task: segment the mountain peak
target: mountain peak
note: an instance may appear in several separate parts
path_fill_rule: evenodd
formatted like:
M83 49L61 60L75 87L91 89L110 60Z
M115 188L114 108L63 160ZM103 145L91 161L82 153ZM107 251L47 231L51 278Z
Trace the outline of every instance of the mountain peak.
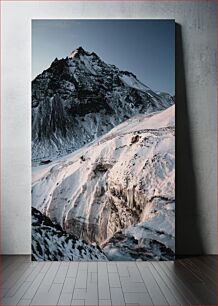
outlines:
M80 46L79 47L72 51L70 55L69 54L68 58L74 58L80 55L83 55L88 54L86 55L90 54L86 51Z
M56 58L48 69L42 72L32 83L32 107L34 108L33 117L33 131L32 135L33 143L33 152L32 154L35 165L42 160L53 160L53 158L59 157L72 152L80 148L85 144L92 141L107 132L118 124L134 115L141 113L150 113L163 110L174 103L170 95L157 94L137 79L135 75L130 72L119 70L116 66L105 63L98 55L93 52L91 48L86 51L82 47L78 47L66 58L58 59ZM86 114L91 114L87 117L91 120L86 120ZM52 115L48 119L48 113Z
M77 51L79 53L86 53L88 52L84 50L82 46L80 46L74 50Z

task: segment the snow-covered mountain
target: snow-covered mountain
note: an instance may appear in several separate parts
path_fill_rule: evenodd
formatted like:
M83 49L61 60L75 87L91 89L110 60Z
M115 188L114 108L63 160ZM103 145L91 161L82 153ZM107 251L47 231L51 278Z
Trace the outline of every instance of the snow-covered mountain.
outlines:
M53 224L49 218L43 215L37 210L34 208L32 208L32 259L38 261L103 261L107 261L107 258L98 246L91 245L86 243L85 241L79 240L73 235L68 234L62 230L60 226L56 224Z
M90 53L79 47L64 59L55 59L49 68L36 77L32 82L32 154L33 166L42 162L47 162L61 156L68 154L90 142L107 132L120 123L137 114L144 113L150 113L166 109L174 103L173 99L170 95L162 93L156 93L139 81L135 75L127 71L120 71L116 66L107 64L100 59L94 52Z
M50 218L53 222L58 223L68 233L74 234L79 239L83 239L88 243L97 242L110 260L161 259L173 259L175 236L174 230L175 212L175 105L154 113L136 115L117 126L109 132L78 150L47 165L33 167L32 206ZM156 108L159 102L151 99L149 112ZM139 91L142 96L147 91ZM78 54L72 54L73 59ZM92 57L97 55L86 55ZM127 90L126 86L122 87Z

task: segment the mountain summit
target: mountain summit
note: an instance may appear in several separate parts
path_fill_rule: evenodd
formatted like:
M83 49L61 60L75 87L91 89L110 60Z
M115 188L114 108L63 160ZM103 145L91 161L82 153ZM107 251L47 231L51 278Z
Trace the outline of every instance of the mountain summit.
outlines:
M35 78L32 82L32 153L33 165L46 160L49 161L72 152L106 133L111 129L132 116L142 113L151 113L166 109L174 103L173 98L168 94L159 94L155 92L138 80L136 76L130 72L120 70L114 65L106 64L98 55L93 52L90 53L79 47L72 52L68 57L58 60L57 58L52 62L50 67Z
M80 46L81 47L79 47L71 52L71 54L67 57L69 58L73 58L80 55L91 55L90 53L86 51Z

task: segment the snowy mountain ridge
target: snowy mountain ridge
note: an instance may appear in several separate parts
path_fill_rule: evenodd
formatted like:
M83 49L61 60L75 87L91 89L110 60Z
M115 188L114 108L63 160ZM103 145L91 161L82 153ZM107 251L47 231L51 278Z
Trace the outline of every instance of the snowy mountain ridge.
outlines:
M174 255L175 245L174 221L175 217L175 105L164 110L149 114L137 115L125 121L91 143L76 151L49 164L33 168L32 205L54 222L59 224L68 233L74 234L79 239L83 239L88 243L97 242L110 260L129 260L172 259Z
M101 136L122 122L137 114L150 113L166 109L174 103L173 98L168 94L155 92L139 81L133 73L126 71L120 71L116 66L107 64L100 59L94 52L90 53L79 47L64 59L55 59L49 68L36 77L32 82L32 157L33 165L37 165L43 160L52 160L70 153L80 148Z
M91 261L95 260L100 261L107 261L107 258L98 246L91 245L86 243L85 241L79 240L74 236L67 233L63 231L61 227L56 224L53 224L49 218L43 215L37 210L34 208L32 208L32 260L41 261L47 261L45 260L54 261Z

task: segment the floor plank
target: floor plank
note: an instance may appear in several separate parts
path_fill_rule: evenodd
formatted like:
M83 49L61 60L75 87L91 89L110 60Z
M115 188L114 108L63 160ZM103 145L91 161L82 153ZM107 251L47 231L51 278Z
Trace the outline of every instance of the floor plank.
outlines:
M123 292L121 288L113 288L115 287L111 288L111 297L112 305L125 305L124 296Z
M49 291L47 292L37 292L32 301L30 305L57 305L58 302L60 297L62 288L62 284L52 284L52 285Z
M154 277L149 268L145 267L147 268L141 269L139 270L141 274L145 285L148 291L152 301L154 305L168 305L166 298L165 298L161 288L156 281Z
M37 276L33 281L32 283L22 298L25 299L32 300L38 290L39 287L45 277L46 274L48 270L51 265L51 263L46 263L46 265L44 265L40 272Z
M76 279L71 277L66 277L66 278L63 285L62 293L73 293L75 285L75 283Z
M146 264L145 266L151 271L151 272L154 278L158 284L161 289L168 304L173 305L179 305L179 299L175 296L173 291L172 288L171 289L169 285L165 280L165 279L161 277L161 276L154 267L151 263Z
M48 292L52 284L58 270L60 265L61 264L57 262L53 262L50 266L48 270L39 287L37 291L40 293L41 292Z
M4 297L3 300L3 305L15 305L19 302L26 291L31 284L31 282L24 282L21 286L17 291L15 295L11 297Z
M5 297L9 297L15 295L17 290L18 290L23 283L24 282L30 282L30 283L34 281L34 280L38 275L38 274L41 270L43 266L43 263L38 264L40 265L30 265L27 270L23 273L9 290L5 296Z
M216 305L217 271L217 256L204 256L180 258L174 262L79 262L31 262L29 256L2 256L1 261L2 265L1 269L3 278L1 284L1 291L4 295L1 305L95 305L124 305L128 306L147 305Z
M70 293L61 293L58 303L58 305L71 305L72 295L74 294Z
M213 267L210 268L211 265L209 264L205 264L204 261L198 258L192 258L192 260L189 260L188 263L190 267L194 270L194 273L206 283L208 283L211 285L209 286L214 285L216 286L216 281L217 269Z
M180 278L176 271L174 263L170 262L166 262L162 267L168 275L171 279L172 278L175 283L176 287L180 288L180 289L186 297L189 302L191 305L195 305L200 304L200 300L196 297L187 285L187 282Z
M201 280L194 274L185 266L183 265L181 261L177 262L176 262L174 266L179 276L190 290L191 290L192 294L199 300L200 304L207 305L215 305L216 303L216 291L212 292L209 292L203 281Z

